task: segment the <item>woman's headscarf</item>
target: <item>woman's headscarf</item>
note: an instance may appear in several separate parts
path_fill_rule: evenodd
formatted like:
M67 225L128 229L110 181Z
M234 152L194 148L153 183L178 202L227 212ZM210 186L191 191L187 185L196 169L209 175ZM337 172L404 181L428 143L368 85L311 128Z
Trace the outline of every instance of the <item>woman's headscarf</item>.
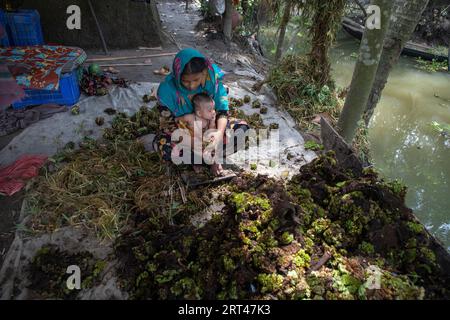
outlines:
M178 52L174 59L173 64L172 71L159 86L157 96L160 103L170 109L176 117L195 112L191 100L192 96L198 93L205 93L215 100L215 107L217 111L228 111L228 102L227 93L222 83L223 72L220 68L198 51L192 48L187 48ZM201 58L205 60L208 71L205 83L196 89L191 91L182 86L181 81L181 75L187 63L194 58Z

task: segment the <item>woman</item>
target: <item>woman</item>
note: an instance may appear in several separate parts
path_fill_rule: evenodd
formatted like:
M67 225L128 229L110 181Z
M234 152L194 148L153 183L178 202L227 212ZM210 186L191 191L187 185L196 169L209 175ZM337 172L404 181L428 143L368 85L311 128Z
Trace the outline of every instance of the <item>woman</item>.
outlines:
M205 93L214 99L217 118L217 128L207 137L208 141L211 140L214 146L222 145L223 141L225 130L230 127L234 130L240 128L244 131L248 129L247 124L242 121L234 122L231 127L228 120L228 96L227 91L222 82L223 73L220 68L198 51L191 48L181 50L174 58L172 71L160 85L157 92L158 102L158 106L160 113L160 131L156 136L154 142L155 150L159 150L163 159L169 161L171 160L171 155L174 144L171 140L171 133L178 128L177 119L184 116L192 114L193 117L194 108L191 100L194 95L200 93ZM221 175L221 167L217 165L210 166L214 175Z

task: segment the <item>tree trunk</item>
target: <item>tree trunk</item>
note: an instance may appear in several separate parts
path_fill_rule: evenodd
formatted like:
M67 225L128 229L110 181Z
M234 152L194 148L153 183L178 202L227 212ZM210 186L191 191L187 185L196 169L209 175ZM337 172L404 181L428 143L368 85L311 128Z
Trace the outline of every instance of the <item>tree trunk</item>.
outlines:
M248 0L241 0L241 5L243 16L247 16L248 12L249 4L248 5Z
M337 127L338 131L347 142L351 144L358 126L358 123L365 109L375 78L383 46L383 42L387 32L390 22L390 17L393 5L391 0L374 0L370 3L381 8L381 13L380 29L370 29L366 27L361 43L359 57L355 67L351 84L344 106L339 119Z
M288 0L285 4L283 15L280 26L280 30L278 39L277 48L275 56L275 61L278 62L281 56L285 37L286 29L289 22L291 13L292 1Z
M297 28L296 28L292 34L292 37L288 43L289 44L285 47L288 49L292 47L294 48L295 51L295 46L296 46L298 42L298 38L299 38L297 35L301 30L303 26L301 25Z
M225 41L226 43L230 43L232 38L232 24L233 4L233 0L226 0L225 3L224 23L223 24L223 32L225 37Z
M312 25L310 28L310 34L312 35L311 44L311 52L308 54L311 77L316 85L320 88L329 83L330 77L330 63L328 53L334 39L334 35L337 31L336 26L341 24L339 23L343 13L346 1L342 0L329 0L325 1L321 0L308 0L306 3L310 2L314 9L312 21Z
M397 62L406 43L410 38L416 27L421 17L423 12L426 8L429 0L396 0L394 7L393 14L391 18L391 27L387 33L375 80L367 103L364 115L364 120L367 126L381 97L381 93L384 88L388 78L389 73L392 68Z

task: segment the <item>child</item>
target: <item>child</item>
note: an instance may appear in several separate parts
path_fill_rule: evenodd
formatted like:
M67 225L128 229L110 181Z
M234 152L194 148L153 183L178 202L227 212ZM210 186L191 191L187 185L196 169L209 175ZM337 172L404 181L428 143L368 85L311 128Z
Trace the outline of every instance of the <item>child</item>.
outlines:
M188 129L190 132L193 139L192 141L197 140L202 141L202 151L209 143L209 141L203 141L203 134L210 129L216 129L216 119L215 102L211 97L204 93L200 93L193 96L192 101L194 108L194 113L177 118L180 126ZM221 164L212 164L212 171L220 175L223 170ZM200 168L194 165L194 170L198 170Z

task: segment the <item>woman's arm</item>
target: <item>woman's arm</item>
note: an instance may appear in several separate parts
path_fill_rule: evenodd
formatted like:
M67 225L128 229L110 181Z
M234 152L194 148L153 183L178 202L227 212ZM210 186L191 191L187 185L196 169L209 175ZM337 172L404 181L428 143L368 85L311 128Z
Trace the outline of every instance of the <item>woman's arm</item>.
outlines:
M227 90L224 86L221 79L219 79L218 88L218 90L215 97L215 102L217 114L217 129L222 136L223 137L224 132L225 132L228 120L228 114L229 110L228 101L228 94Z
M225 131L227 124L228 120L227 116L222 116L224 117L219 117L217 121L217 130L221 133L222 137L225 132Z

